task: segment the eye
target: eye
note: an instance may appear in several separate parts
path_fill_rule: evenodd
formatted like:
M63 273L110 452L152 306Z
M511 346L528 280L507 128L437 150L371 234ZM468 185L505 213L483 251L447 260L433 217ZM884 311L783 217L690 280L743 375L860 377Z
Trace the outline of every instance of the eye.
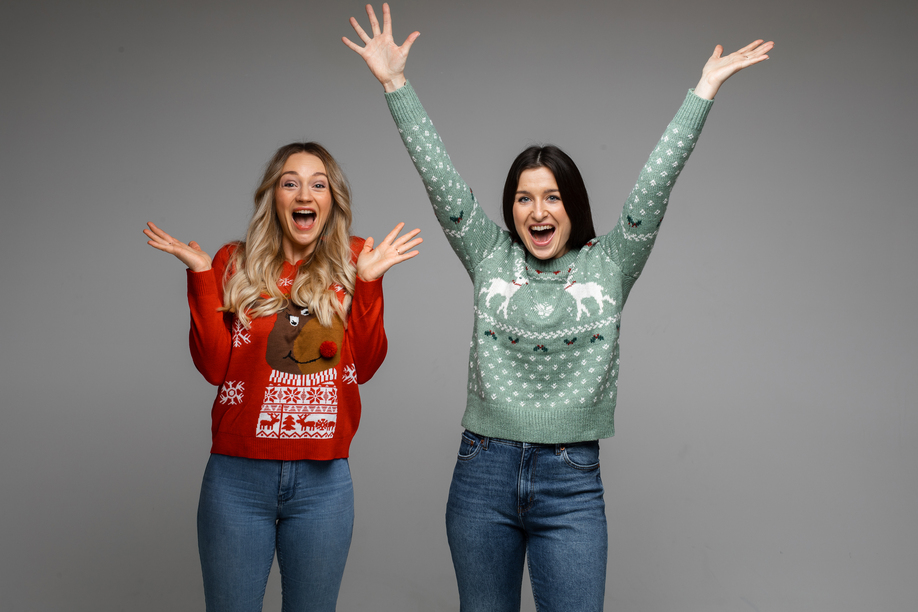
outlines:
M560 202L561 200L559 196L557 195L551 195L546 198L548 201L555 202Z
M291 326L296 327L298 326L299 322L299 317L297 316L292 315L288 315L289 323L290 321Z
M307 316L309 315L309 311L308 308L302 308L300 312L302 316Z
M311 186L315 189L320 190L324 190L326 187L327 186L323 183L316 183Z
M289 181L284 181L282 185L286 188L295 188L297 184L293 181L291 181L287 180Z
M526 203L530 202L530 198L527 196L520 196L516 199L518 203Z

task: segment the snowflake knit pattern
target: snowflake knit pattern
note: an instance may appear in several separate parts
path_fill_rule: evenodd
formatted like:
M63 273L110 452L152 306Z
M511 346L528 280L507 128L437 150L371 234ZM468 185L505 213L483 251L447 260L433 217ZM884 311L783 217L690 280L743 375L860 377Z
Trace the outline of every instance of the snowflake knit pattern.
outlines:
M439 136L410 84L386 95L389 108L446 237L473 280L475 301L473 332L470 345L467 402L461 425L480 435L536 443L566 443L602 439L613 435L619 361L619 325L624 302L647 261L668 203L669 193L694 147L712 104L691 91L646 163L613 231L553 260L538 260L485 215L471 190L455 170Z

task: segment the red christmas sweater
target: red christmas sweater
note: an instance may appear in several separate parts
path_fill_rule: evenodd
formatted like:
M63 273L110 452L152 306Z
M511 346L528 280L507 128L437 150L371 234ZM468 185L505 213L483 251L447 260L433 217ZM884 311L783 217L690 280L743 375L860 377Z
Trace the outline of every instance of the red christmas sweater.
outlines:
M227 244L215 255L211 271L196 273L188 270L188 296L191 314L190 347L194 363L207 381L220 387L212 409L212 453L260 459L286 460L346 458L359 423L361 407L358 385L370 380L383 361L388 350L383 321L382 279L366 283L357 278L346 329L336 317L333 327L323 327L307 308L291 304L279 313L254 319L246 330L233 314L216 310L223 305L223 276L235 247ZM297 266L285 262L278 287L287 294L296 275ZM365 240L352 237L351 244L355 259ZM336 284L334 288L343 300L345 290Z

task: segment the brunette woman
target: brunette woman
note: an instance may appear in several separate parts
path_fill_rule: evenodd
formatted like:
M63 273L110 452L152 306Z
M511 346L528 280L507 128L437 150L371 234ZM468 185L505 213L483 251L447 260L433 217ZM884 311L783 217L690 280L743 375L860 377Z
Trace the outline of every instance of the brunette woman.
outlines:
M413 32L400 47L394 43L388 5L384 4L382 29L371 6L366 7L373 35L367 34L353 17L350 23L365 46L343 41L363 58L384 89L391 114L449 242L472 278L475 305L462 438L447 505L447 531L463 612L514 612L519 610L521 581L526 555L536 606L542 612L602 610L607 556L607 532L597 440L612 436L619 364L619 330L621 310L654 244L674 183L696 143L717 90L733 73L766 59L773 44L759 40L725 57L719 44L705 65L699 83L688 95L643 168L614 229L598 237L594 229L587 192L576 164L556 146L529 147L512 163L503 192L504 230L486 216L472 191L456 171L430 119L403 73L409 51L419 33Z

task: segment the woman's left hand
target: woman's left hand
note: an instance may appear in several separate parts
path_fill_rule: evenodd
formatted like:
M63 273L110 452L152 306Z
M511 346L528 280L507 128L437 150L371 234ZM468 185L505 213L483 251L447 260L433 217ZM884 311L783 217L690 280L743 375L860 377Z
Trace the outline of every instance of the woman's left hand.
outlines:
M695 89L695 94L709 100L713 99L719 88L730 76L747 67L768 59L767 53L774 47L774 42L763 42L763 40L757 40L735 52L722 57L723 49L722 45L717 45L712 55L706 62L701 79Z
M375 249L373 237L367 238L356 263L357 273L362 281L371 281L381 278L392 266L418 255L418 251L412 249L422 243L423 239L416 236L420 233L420 229L415 229L402 236L398 236L405 224L400 222Z

